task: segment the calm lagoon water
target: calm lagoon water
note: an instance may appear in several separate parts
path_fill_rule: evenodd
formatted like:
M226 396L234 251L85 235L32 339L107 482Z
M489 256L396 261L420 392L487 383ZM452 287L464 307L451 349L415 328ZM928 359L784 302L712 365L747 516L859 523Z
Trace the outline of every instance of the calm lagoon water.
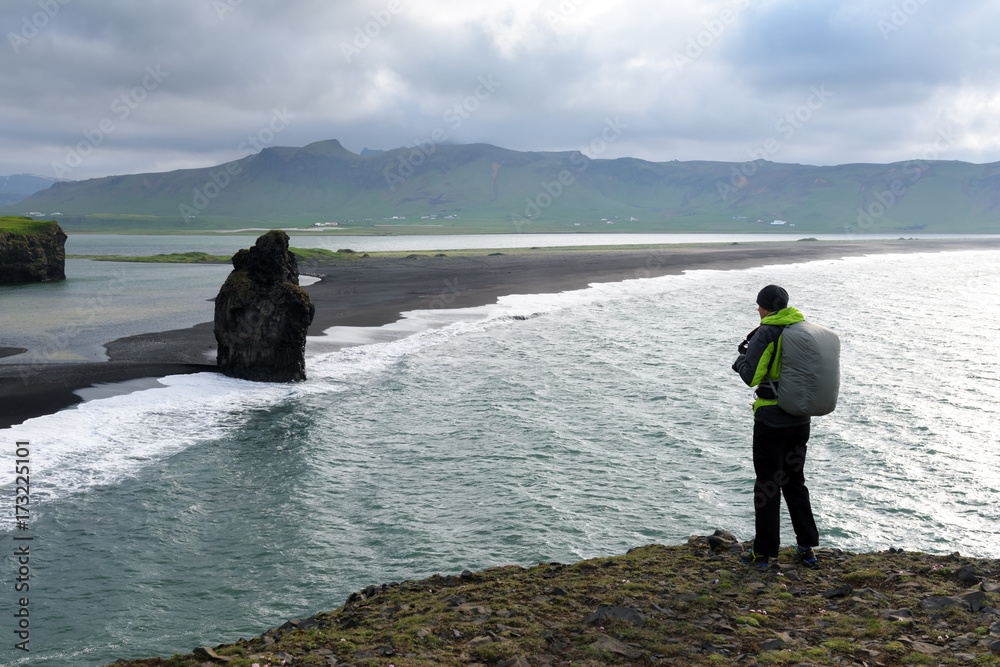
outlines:
M66 262L67 281L0 286L0 345L27 348L29 353L0 359L0 363L43 363L107 360L103 344L114 338L188 327L214 318L214 299L232 266L101 262L70 258Z
M292 247L336 249L347 248L363 252L386 251L414 251L578 246L758 242L794 241L807 236L823 240L865 240L896 239L900 235L856 234L791 234L785 233L731 234L508 234L363 236L291 233ZM130 235L70 235L65 248L69 254L92 255L115 254L130 256L143 256L164 253L199 251L215 254L235 253L239 249L253 245L256 235L217 234L188 236ZM998 238L991 235L917 234L911 238Z
M824 545L854 550L907 549L997 557L1000 521L1000 446L994 425L1000 420L1000 252L973 251L851 258L735 271L696 271L557 294L509 296L490 306L460 311L414 311L401 326L415 333L392 336L362 331L372 342L334 351L320 339L309 339L308 382L274 387L206 374L163 378L161 387L100 400L3 431L0 444L12 453L15 440L31 441L32 515L32 561L31 660L0 647L3 664L96 665L126 656L163 655L255 635L284 621L339 606L350 592L366 585L499 565L612 555L649 542L682 543L689 535L726 527L744 540L752 537L751 396L730 368L737 343L756 323L753 295L766 282L782 283L808 318L839 331L843 345L843 388L837 413L815 420L806 469ZM0 565L0 588L12 590L14 525L8 512L0 521L5 560ZM0 493L12 497L13 469L3 466ZM4 601L0 632L13 631L10 604Z

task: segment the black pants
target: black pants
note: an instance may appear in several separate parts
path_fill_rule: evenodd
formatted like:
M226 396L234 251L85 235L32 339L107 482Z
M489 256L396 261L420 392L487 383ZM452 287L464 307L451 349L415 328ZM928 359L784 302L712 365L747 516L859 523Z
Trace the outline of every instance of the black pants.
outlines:
M803 471L810 428L808 424L782 428L771 427L755 421L753 440L753 460L756 477L754 488L755 528L754 551L761 556L777 557L780 543L779 528L781 496L785 498L799 547L818 546L818 532L813 516Z

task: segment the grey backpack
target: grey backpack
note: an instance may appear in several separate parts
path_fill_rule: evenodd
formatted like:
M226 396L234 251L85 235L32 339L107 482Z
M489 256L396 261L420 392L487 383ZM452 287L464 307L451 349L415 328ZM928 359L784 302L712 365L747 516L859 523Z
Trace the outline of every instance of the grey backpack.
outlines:
M839 393L840 377L839 369L840 341L836 333L822 326L807 321L803 321L784 326L781 336L781 366L776 389L768 374L767 382L775 392L779 408L790 414L798 416L822 416L834 411Z

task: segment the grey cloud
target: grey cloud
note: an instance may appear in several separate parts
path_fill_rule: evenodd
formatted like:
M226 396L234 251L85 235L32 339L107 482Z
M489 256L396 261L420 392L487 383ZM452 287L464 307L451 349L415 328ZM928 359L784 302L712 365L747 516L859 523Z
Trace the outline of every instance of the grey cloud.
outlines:
M635 0L616 6L569 0L579 10L558 26L548 19L561 3L517 4L512 0L487 6L401 0L386 23L389 0L349 0L333 3L304 0L173 0L84 2L68 0L25 45L0 44L0 84L5 92L0 111L0 173L49 170L51 165L108 118L115 126L71 178L209 164L239 156L242 139L264 126L275 109L287 109L296 118L274 143L293 146L335 137L352 150L413 145L441 127L453 142L485 142L521 150L575 150L589 143L607 117L620 116L630 127L602 158L641 153L646 159L707 159L739 161L777 131L776 124L807 101L811 86L827 85L836 95L782 143L772 159L817 163L905 159L955 113L948 100L961 87L987 100L996 88L992 29L1000 18L1000 8L965 0L947 4L906 0L919 8L887 34L879 23L905 2L759 0L752 3L690 63L679 69L673 59L722 11L747 4L742 0L663 3ZM13 0L0 9L6 35L39 10L39 1ZM968 150L955 146L949 158L1000 160L1000 149ZM150 66L170 74L153 89L140 91ZM482 76L501 83L485 100L475 96ZM989 120L966 119L967 130L987 136ZM144 98L131 108L130 93ZM130 113L121 118L123 96Z

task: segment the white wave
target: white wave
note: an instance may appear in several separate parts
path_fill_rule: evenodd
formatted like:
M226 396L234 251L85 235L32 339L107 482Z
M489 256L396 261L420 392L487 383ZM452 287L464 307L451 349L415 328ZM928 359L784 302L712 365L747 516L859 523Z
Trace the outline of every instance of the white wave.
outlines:
M249 412L283 400L293 390L287 385L273 385L242 381L211 373L167 376L158 381L165 386L82 403L77 407L27 421L2 432L12 448L16 440L29 442L32 507L100 485L111 484L136 473L143 468L200 442L214 438L246 421ZM0 488L13 488L15 479L13 466L4 466L0 474ZM10 529L12 520L10 516L0 517L0 527Z

